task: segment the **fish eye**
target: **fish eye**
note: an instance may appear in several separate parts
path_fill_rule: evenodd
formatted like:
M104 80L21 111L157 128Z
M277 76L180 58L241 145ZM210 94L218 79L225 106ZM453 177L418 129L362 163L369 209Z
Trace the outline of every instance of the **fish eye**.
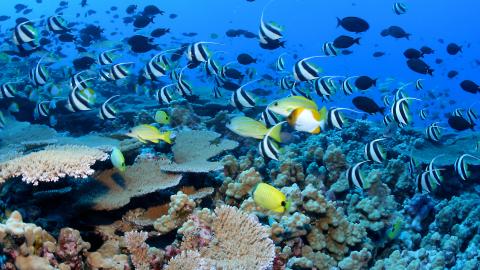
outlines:
M278 106L278 102L274 102L273 106L274 104L274 106Z
M284 201L282 201L281 204L281 206L285 207L286 206L286 202Z

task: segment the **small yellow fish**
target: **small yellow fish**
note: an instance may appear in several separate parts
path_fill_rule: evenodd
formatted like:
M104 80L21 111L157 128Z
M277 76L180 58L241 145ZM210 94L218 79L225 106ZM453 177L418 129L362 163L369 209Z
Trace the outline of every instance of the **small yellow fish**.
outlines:
M116 147L113 147L110 157L111 161L113 166L119 170L120 172L124 172L126 170L125 159L120 149Z
M155 113L155 117L154 118L156 122L160 124L169 125L170 123L170 118L166 112L164 111L159 110Z
M324 106L320 111L310 109L302 108L298 108L292 111L292 113L287 117L287 121L295 130L299 131L308 132L313 134L317 134L321 132L324 128L326 124L327 110Z
M248 137L258 139L262 139L269 130L264 124L251 118L243 116L238 116L233 118L227 123L226 127L231 131L240 136L244 137ZM275 128L268 136L281 143L280 133L282 128Z
M285 194L274 187L268 184L264 183L259 183L255 188L253 194L253 198L256 204L264 208L278 213L282 213L286 211L290 206L291 202L287 200Z
M294 109L301 108L314 110L318 110L317 104L313 101L302 96L288 96L290 97L283 98L275 101L268 105L268 109L273 112L285 117L289 116Z
M171 131L164 132L160 132L156 127L149 125L145 124L134 127L130 130L129 131L126 135L130 137L135 138L142 142L143 143L147 143L147 141L154 142L152 143L157 143L161 140L165 141L166 143L171 144L171 138L170 140L171 132Z

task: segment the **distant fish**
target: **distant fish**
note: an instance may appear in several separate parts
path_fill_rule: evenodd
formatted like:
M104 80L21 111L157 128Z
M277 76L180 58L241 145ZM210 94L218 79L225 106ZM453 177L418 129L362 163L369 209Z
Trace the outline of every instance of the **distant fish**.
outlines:
M349 48L355 44L360 44L360 38L354 38L349 36L343 35L336 37L335 40L334 39L333 44L334 48L343 49Z
M385 107L380 107L375 101L370 98L363 96L356 96L352 101L352 102L356 108L364 112L371 114L381 113L382 115L384 112Z
M215 85L213 88L212 92L214 97L214 98L218 99L218 98L222 97L222 94L220 90L219 86Z
M49 104L49 101L44 101L38 103L35 108L34 115L36 116L35 119L40 118L46 118L49 116L50 112L48 104Z
M447 53L451 55L455 55L459 53L460 52L462 52L462 46L460 46L454 43L449 43L447 46Z
M49 77L48 73L45 67L41 65L41 60L43 59L40 59L37 63L35 67L30 71L29 76L30 79L33 84L37 87L47 84Z
M409 59L407 62L408 67L412 70L418 73L423 74L428 74L432 76L433 76L433 69L423 61L419 59Z
M422 46L420 49L420 50L424 55L427 54L433 54L434 52L434 50L427 46Z
M435 142L439 142L441 138L441 130L440 132L441 127L437 125L439 124L437 123L433 123L426 128L425 133L425 137L429 140Z
M103 120L112 120L116 118L117 111L116 110L109 102L110 102L115 98L119 97L121 95L114 95L106 100L101 106L99 113L99 118Z
M342 19L338 18L337 19L337 27L341 26L346 30L350 32L359 33L367 31L369 29L369 25L365 20L358 17L354 17L353 16L349 17L346 17Z
M47 28L54 33L58 34L59 33L63 33L69 31L69 29L66 22L65 21L62 17L57 15L58 16L52 16L47 19Z
M454 164L454 168L456 172L462 180L466 181L470 178L471 174L471 173L468 168L468 164L465 162L465 158L471 158L475 159L480 160L480 159L476 157L469 154L463 154L463 155L456 159L455 163Z
M376 86L377 80L378 79L372 79L371 77L367 76L360 76L356 78L355 83L355 87L359 89L360 90L367 90L372 87Z
M237 56L237 62L243 65L248 65L253 63L257 63L257 59L253 58L253 57L246 53L242 53Z
M4 83L0 85L0 100L5 99L10 99L15 97L17 93L17 92L14 86L12 86L12 83Z
M476 83L470 80L463 80L460 84L460 86L464 91L475 94L475 93L480 92L480 86Z
M469 129L474 129L474 123L470 123L468 120L461 116L451 116L448 118L448 122L449 126L455 130L459 131L463 131Z
M334 46L332 42L327 42L323 44L322 49L323 53L327 56L336 56L338 55L338 51L336 47Z
M353 76L345 79L342 83L342 89L345 95L347 96L353 94L355 90L355 86L354 86L349 82L353 79L358 78L358 76Z
M276 62L275 63L275 67L277 71L281 72L285 70L285 61L283 57L284 53L282 54L278 57Z
M118 80L126 78L129 74L130 74L128 69L124 66L135 64L132 62L122 62L124 63L120 63L113 65L110 69L110 78L112 78L114 80Z
M452 70L448 72L447 75L448 78L453 79L455 77L459 74L459 72L455 70Z
M70 111L72 112L87 111L92 110L93 105L95 101L95 92L90 88L88 88L83 90L73 89L70 93L68 97L67 104L66 108Z
M385 52L379 51L375 52L374 52L372 56L377 58L380 57L384 56L385 54Z
M424 89L423 85L422 83L423 79L418 79L417 81L416 79L415 86L416 90L420 90Z
M386 114L383 119L383 122L386 127L388 127L390 124L391 123L394 121L391 115L392 114Z
M398 15L401 15L406 13L407 11L407 6L403 3L394 3L393 8L394 13Z
M98 55L97 62L101 65L108 65L112 64L116 56L111 53L120 49L112 49L110 50L104 51Z
M423 120L427 120L425 119L429 116L428 115L426 111L426 109L421 109L419 113L419 115L422 121Z

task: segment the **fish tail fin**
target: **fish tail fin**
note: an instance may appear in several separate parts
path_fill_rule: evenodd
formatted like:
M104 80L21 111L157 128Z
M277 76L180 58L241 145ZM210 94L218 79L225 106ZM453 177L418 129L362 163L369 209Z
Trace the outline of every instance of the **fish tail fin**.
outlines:
M354 43L360 45L360 39L362 38L355 38L354 41Z
M376 87L377 86L377 82L378 78L375 78L372 83L374 87L375 86Z
M410 40L411 33L410 35L408 32L405 36L407 40Z
M321 121L326 120L327 118L328 111L326 107L324 107L326 106L322 107L320 111L319 110L320 118L319 116L320 120Z
M429 75L433 76L434 69L428 69L427 72Z
M168 131L162 134L162 138L166 143L170 144L172 143L171 138L171 131Z
M279 43L280 47L285 48L285 45L286 41L283 41Z
M342 22L342 20L341 19L337 17L337 27L341 26Z
M276 125L269 129L266 136L268 136L278 142L281 142L281 130L283 122L281 122L277 124Z
M386 107L381 107L380 110L381 114L384 115L385 115L385 111Z

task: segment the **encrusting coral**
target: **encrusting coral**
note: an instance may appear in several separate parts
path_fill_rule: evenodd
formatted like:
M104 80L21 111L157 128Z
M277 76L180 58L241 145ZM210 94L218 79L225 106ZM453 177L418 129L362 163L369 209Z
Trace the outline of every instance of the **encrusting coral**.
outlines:
M94 173L94 170L90 167L98 161L104 161L109 157L106 153L98 149L82 146L64 145L66 146L55 146L47 147L43 150L31 153L24 156L0 163L0 183L10 178L21 176L23 181L36 185L40 182L45 182L56 181L67 176L75 178L85 178Z

